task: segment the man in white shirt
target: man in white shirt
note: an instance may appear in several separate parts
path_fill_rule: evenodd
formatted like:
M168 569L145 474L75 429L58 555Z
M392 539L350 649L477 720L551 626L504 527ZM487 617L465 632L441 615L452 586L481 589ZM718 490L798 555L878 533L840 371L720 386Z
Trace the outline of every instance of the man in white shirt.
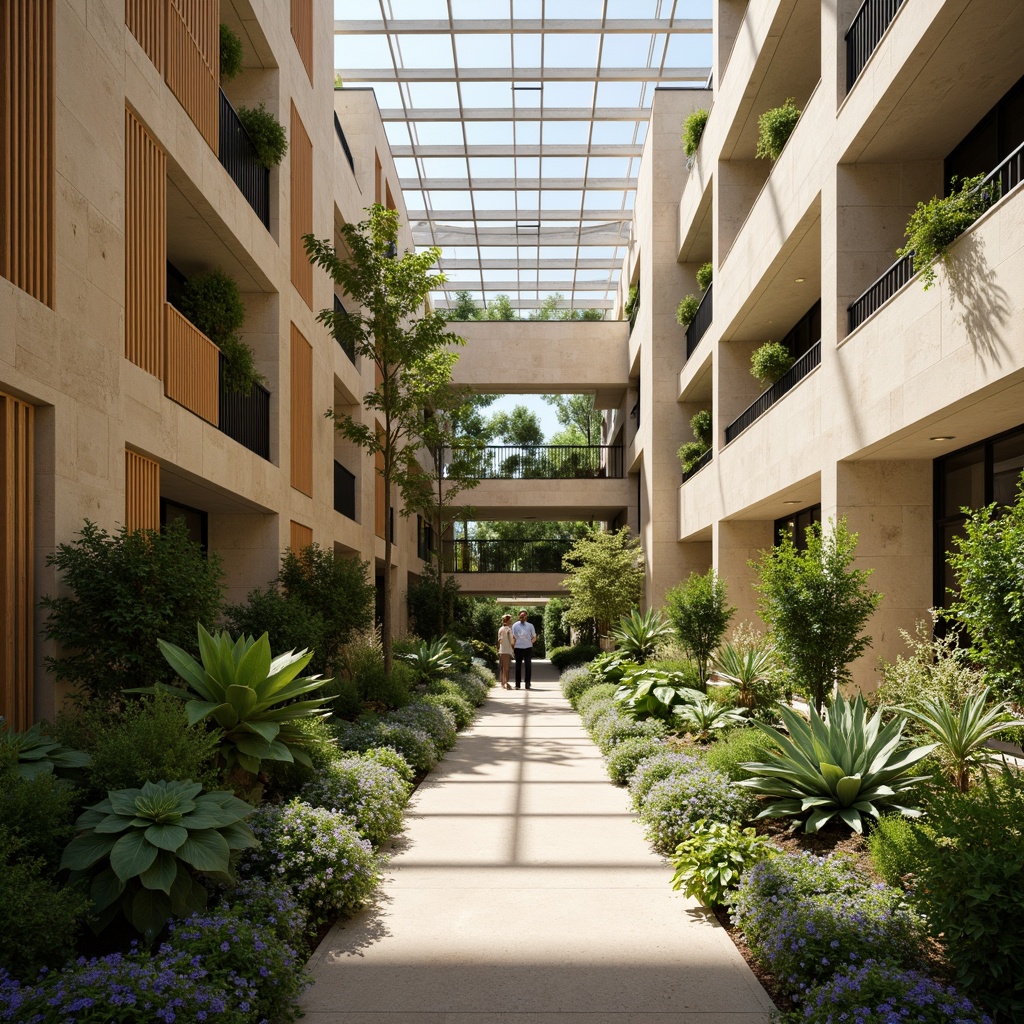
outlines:
M515 688L520 689L523 665L525 662L525 689L531 689L532 651L533 645L537 635L533 625L527 621L527 613L524 608L519 614L519 620L511 626L514 639L515 673Z

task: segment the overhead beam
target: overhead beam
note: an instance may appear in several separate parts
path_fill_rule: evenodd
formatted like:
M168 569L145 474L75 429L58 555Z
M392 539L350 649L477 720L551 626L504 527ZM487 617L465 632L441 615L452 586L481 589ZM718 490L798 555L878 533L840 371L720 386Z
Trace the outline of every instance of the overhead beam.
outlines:
M436 221L468 221L485 220L489 221L534 222L541 220L552 220L581 222L580 210L491 210L478 208L475 213L471 210L430 210L430 219ZM585 210L582 220L591 221L632 221L632 211L614 210ZM428 218L427 212L422 210L409 210L408 215L409 223L414 227L425 226Z
M472 177L468 178L400 178L400 187L404 190L449 191L453 190L462 191L468 190L472 179L472 188L499 191L518 190L537 191L570 190L579 191L584 188L584 181L578 178L491 178ZM637 178L587 178L585 188L590 191L601 190L625 191L637 188Z
M554 67L516 69L514 73L509 68L467 68L461 67L425 68L338 68L346 83L413 82L507 82L511 88L513 83L508 80L514 77L514 83L573 82L681 82L706 83L709 71L706 67L685 68L675 67L604 68Z
M477 108L467 107L460 111L458 107L426 108L388 108L380 109L382 121L488 121L540 121L543 113L539 107L497 107ZM636 121L647 122L650 116L650 109L642 107L584 107L544 107L543 121Z
M437 157L446 158L454 156L481 157L564 157L615 157L620 158L641 157L643 144L603 144L589 145L585 143L566 145L544 143L539 145L461 145L396 145L390 147L392 157Z
M517 232L502 228L480 228L434 225L432 233L423 230L413 231L414 243L419 246L444 245L487 245L517 247L529 247L539 245L565 246L590 245L617 246L627 245L629 241L629 230L621 231L616 226L602 224L585 226L581 230L576 227L557 228L543 227L539 230Z
M605 260L593 259L485 259L481 260L471 259L451 259L443 256L437 265L440 270L486 269L503 270L606 270L611 271L621 269L622 260L609 259Z
M558 308L597 309L605 310L614 308L615 303L611 300L594 300L573 305L567 299L560 303ZM529 310L545 308L548 304L547 299L517 299L514 294L510 298L510 303L513 308L519 310ZM438 309L449 309L454 308L454 304L437 297L444 293L431 292L433 308ZM522 393L533 393L537 391L536 386L532 386ZM492 294L496 296L499 292L492 290ZM522 289L525 290L536 291L539 289ZM450 289L455 291L460 289Z
M629 33L707 34L712 32L712 19L661 18L647 19L493 19L388 19L386 23L379 19L336 19L334 24L335 35L378 35L386 31L397 35L450 34L567 33Z

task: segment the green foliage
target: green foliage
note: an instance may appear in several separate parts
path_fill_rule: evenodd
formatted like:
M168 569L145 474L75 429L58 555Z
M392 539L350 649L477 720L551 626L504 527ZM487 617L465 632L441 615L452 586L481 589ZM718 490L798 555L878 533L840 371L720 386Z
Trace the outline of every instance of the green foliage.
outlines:
M1024 778L1019 771L1007 771L997 780L987 778L967 793L935 792L926 803L927 820L934 834L920 844L915 897L935 936L940 936L958 984L1004 1019L1014 1021L1024 1019L1024 932L1006 923L1019 920L1024 910L1024 831Z
M243 49L240 37L226 24L220 22L219 31L219 71L221 83L230 81L237 77L243 70Z
M682 130L682 143L686 157L692 158L696 153L709 116L709 110L701 108L693 111L684 119Z
M576 443L591 445L600 445L603 419L603 411L595 407L595 396L591 394L573 394L567 395L558 394L541 396L545 403L554 407L559 425L579 438ZM561 443L552 439L551 443Z
M625 526L615 532L597 532L578 540L564 557L563 566L568 575L561 583L571 596L566 616L572 624L585 625L592 620L596 620L598 631L606 634L609 623L624 615L642 600L645 572L639 538L631 538L629 528Z
M634 284L629 287L627 297L624 303L623 310L624 318L628 320L632 319L634 311L637 307L637 303L639 296L639 284Z
M560 647L568 646L571 640L569 626L564 620L566 605L562 599L555 597L549 600L544 609L543 630L546 648L550 659L554 649Z
M706 262L700 266L696 272L696 278L698 285L705 292L713 280L713 264L710 262Z
M772 738L759 729L748 727L741 727L724 731L716 742L700 751L701 759L710 767L725 774L734 781L749 778L750 772L741 765L749 762L764 760L767 750L778 749Z
M13 834L6 824L0 826L0 963L13 977L26 981L34 979L42 968L57 966L75 955L77 935L89 904L88 898L76 887L56 885L44 860L30 855L19 837Z
M867 582L873 570L852 569L858 534L848 532L844 517L837 522L829 520L830 531L824 536L821 523L811 524L806 533L806 549L798 551L788 535L779 545L762 553L760 563L751 563L758 573L759 613L774 635L777 648L819 712L830 690L850 678L848 664L870 645L871 637L860 633L883 595L868 589Z
M872 865L886 883L897 888L905 888L912 883L917 870L921 842L925 840L920 821L912 821L900 814L883 814L877 821L867 837L866 844L871 857Z
M711 447L713 434L713 423L711 409L703 409L695 413L690 420L690 426L695 440L703 446L705 450Z
M467 290L458 290L456 294L456 300L455 305L445 311L448 322L462 322L480 320L482 311L473 298L471 293Z
M712 733L746 723L745 710L733 708L698 693L692 701L681 705L675 711L678 722L699 742L709 742Z
M590 734L603 755L607 756L622 743L638 738L660 739L667 733L663 723L655 719L641 721L614 713L600 717Z
M315 779L326 776L343 756L328 720L321 717L311 717L297 720L295 726L305 737L303 748L309 759L309 765L298 761L266 761L261 768L261 778L264 774L267 779L267 798L276 801L286 801L298 795L303 786Z
M697 898L704 906L712 907L725 905L730 892L738 886L744 872L755 864L777 853L777 847L766 837L758 836L753 828L740 828L736 824L702 820L695 823L692 833L677 846L674 855L670 858L676 870L672 880L673 890L683 889L685 895Z
M676 315L677 322L685 328L693 321L696 316L700 303L699 298L692 294L687 294L680 302L677 308Z
M948 556L956 580L958 594L950 609L951 615L970 637L972 657L984 671L986 680L1003 697L1024 705L1024 560L1019 556L1024 547L1024 481L1023 477L1015 500L1009 507L1001 508L994 504L969 513L961 535L954 539L957 550Z
M802 817L805 831L814 833L836 816L855 832L862 833L865 816L878 818L882 810L893 810L913 817L920 813L900 801L927 777L909 775L912 768L934 749L935 745L900 750L904 720L898 717L883 726L879 712L868 718L864 701L859 695L852 703L839 696L824 718L811 708L809 725L794 709L780 705L780 712L789 736L761 723L754 723L779 745L781 752L768 751L763 762L743 764L752 777L739 783L757 792L779 798L761 811L758 817Z
M442 639L429 643L422 643L412 652L399 654L398 657L412 667L417 683L425 685L444 676L454 668L454 655L446 640Z
M652 608L641 614L638 608L632 608L629 613L621 618L618 626L610 632L610 637L615 643L620 654L639 664L643 664L654 655L660 643L672 635L672 629L664 619L660 611Z
M696 441L682 443L677 452L677 457L679 458L683 474L689 474L708 450L708 446Z
M238 118L254 146L257 161L264 167L270 169L279 165L288 151L288 142L284 127L274 114L266 109L264 102L260 101L256 108L240 106L237 111Z
M340 747L346 750L365 751L379 747L389 747L397 751L418 775L423 775L430 771L437 763L439 756L435 743L424 729L376 716L367 716L355 723L332 721L331 726Z
M436 704L447 709L451 714L455 722L456 729L460 731L468 727L472 722L475 716L475 712L473 706L463 695L449 691L428 693L423 700Z
M735 608L728 605L726 582L720 578L713 567L703 574L692 572L686 581L666 592L666 604L669 621L688 656L697 663L701 688L705 686L708 675L708 666L712 653L721 641Z
M217 620L221 606L223 573L218 555L204 552L190 540L184 522L173 521L162 531L129 531L123 527L113 536L87 520L78 539L72 543L60 545L46 563L56 568L70 595L43 598L40 604L48 613L43 632L46 639L56 641L64 654L46 659L46 666L57 678L78 688L80 699L107 702L119 698L123 688L169 679L171 674L157 647L160 636L195 651L194 623Z
M90 761L89 754L69 749L42 732L42 726L39 722L23 732L17 732L10 729L4 718L0 717L0 750L13 765L17 775L26 780L30 780L44 774L56 774L74 778Z
M296 699L323 686L323 680L299 676L312 656L307 652L287 652L273 659L266 633L257 640L243 635L234 642L226 631L214 637L199 623L198 630L201 663L177 646L159 640L161 651L188 688L164 685L164 691L183 700L190 725L209 719L220 732L218 751L229 771L237 766L255 776L264 760L298 761L310 763L304 748L307 738L295 723L305 717L326 715L326 697L301 700Z
M598 682L585 666L570 667L563 671L560 680L561 691L571 705L575 708L581 696L594 686L598 685Z
M781 689L773 677L777 666L777 656L774 646L767 639L758 644L740 645L727 642L720 645L713 656L713 666L718 677L736 687L738 701L746 709L773 712L782 695Z
M418 635L433 639L438 636L441 622L451 621L459 592L459 584L453 575L447 574L440 581L437 564L431 563L424 567L423 573L413 582L408 585L406 599L411 629Z
M948 262L947 247L979 218L999 197L999 181L994 181L984 186L985 174L963 178L957 191L957 176L952 178L950 195L946 197L935 196L926 202L919 202L909 219L905 230L906 244L896 252L899 257L912 256L915 273L920 273L925 291L934 284L936 273L936 261Z
M600 648L594 645L586 643L576 644L576 645L551 648L548 652L548 659L562 674L571 668L584 665L593 660L600 652Z
M105 799L83 811L76 825L83 831L65 848L60 867L90 878L92 902L101 931L120 911L150 944L170 917L205 908L207 893L196 874L231 879L230 852L258 845L250 829L242 823L254 808L225 791L205 793L197 782L148 782L140 788L111 791Z
M74 834L74 822L79 792L72 784L51 774L42 774L30 779L22 778L8 759L4 758L0 773L0 827L17 848L17 860L41 860L51 872L55 871L64 847Z
M794 99L789 97L781 106L767 110L758 117L758 139L755 157L777 160L797 123L801 114L800 109L796 107Z
M794 359L788 348L780 343L770 341L761 345L752 353L750 372L764 389L775 383L785 375L793 365Z
M988 708L990 690L986 688L981 692L968 697L957 713L943 695L926 696L896 710L922 726L938 744L938 751L953 787L964 793L969 788L972 769L984 769L1003 760L988 744L989 740L1010 728L1024 726L1024 722L1016 718L1005 701Z
M606 766L611 781L618 786L626 786L641 761L656 754L664 746L657 737L638 735L620 740L606 755Z
M392 769L407 785L408 790L411 791L415 775L408 761L393 747L372 747L362 752L362 756Z
M697 690L690 688L680 674L664 672L651 667L622 673L620 684L613 697L624 711L637 720L652 718L674 725L683 707L696 701L702 694Z

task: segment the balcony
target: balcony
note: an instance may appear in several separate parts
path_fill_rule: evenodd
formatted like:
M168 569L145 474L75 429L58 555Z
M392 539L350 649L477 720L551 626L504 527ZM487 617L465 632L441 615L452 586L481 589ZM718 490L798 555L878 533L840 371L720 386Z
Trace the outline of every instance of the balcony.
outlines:
M864 0L845 37L847 56L847 93L851 89L877 46L886 30L897 14L904 0Z
M725 441L727 445L764 414L801 380L820 364L821 358L820 340L796 361L787 373L761 395L734 421L725 428ZM694 467L690 475L698 469L699 465Z
M547 479L556 480L596 478L623 478L623 453L621 445L606 446L533 445L529 446L503 445L486 447L470 456L460 452L460 463L469 463L466 474L469 478L484 480ZM444 462L447 468L452 459L447 453Z
M344 341L335 333L334 337L340 347L353 365L356 365L356 355L354 347L351 341ZM336 294L334 297L334 311L336 315L347 316L347 311L339 298Z
M701 470L711 463L713 459L713 449L709 448L690 469L682 474L682 482L684 483L693 477Z
M270 217L270 171L258 162L254 145L222 89L220 95L219 136L219 160L263 224L269 231Z
M713 321L713 302L712 297L713 283L711 283L703 294L694 319L686 328L686 359L690 358Z
M562 558L572 547L575 542L571 537L540 541L518 540L496 540L464 539L445 542L443 548L444 567L446 572L473 573L558 573L563 571Z
M219 348L171 305L165 302L165 351L164 392L166 396L213 425L219 425L220 362L221 354Z
M219 430L265 460L270 461L270 392L257 382L253 384L248 395L227 389L224 384L226 358L221 353L219 365Z
M356 520L355 507L355 491L356 477L338 462L334 460L334 509L342 515L354 521Z

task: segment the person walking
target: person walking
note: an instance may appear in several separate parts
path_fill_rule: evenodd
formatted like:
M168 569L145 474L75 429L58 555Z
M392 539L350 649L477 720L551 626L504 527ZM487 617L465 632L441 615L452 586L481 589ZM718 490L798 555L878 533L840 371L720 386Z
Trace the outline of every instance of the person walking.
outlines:
M527 621L527 613L524 608L519 614L519 619L512 627L512 632L514 639L514 652L516 668L515 675L515 688L519 690L521 682L521 675L525 675L525 689L531 689L532 658L532 649L537 634L532 624ZM522 668L525 662L525 674Z
M509 613L502 616L502 623L498 631L498 651L500 667L500 681L503 688L510 689L509 674L513 651L514 639L511 625L512 617Z

